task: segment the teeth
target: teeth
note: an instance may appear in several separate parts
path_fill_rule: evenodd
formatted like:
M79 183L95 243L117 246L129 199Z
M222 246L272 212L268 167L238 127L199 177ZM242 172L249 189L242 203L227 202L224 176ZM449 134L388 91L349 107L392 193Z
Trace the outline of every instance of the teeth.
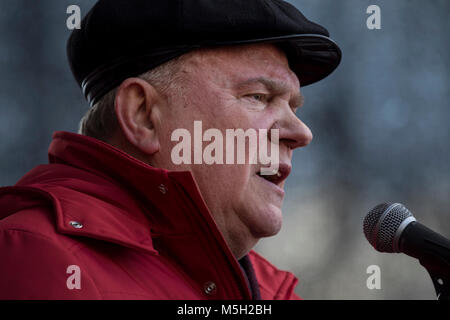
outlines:
M277 178L281 177L282 174L278 170L274 170L273 169L272 174L266 175L268 174L262 175L261 171L257 172L257 174L261 176L266 178L270 178L272 176L276 176Z

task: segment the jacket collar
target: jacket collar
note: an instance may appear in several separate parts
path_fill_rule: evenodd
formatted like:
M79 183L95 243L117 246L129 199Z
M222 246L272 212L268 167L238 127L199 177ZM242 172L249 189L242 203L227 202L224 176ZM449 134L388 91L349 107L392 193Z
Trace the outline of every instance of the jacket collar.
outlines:
M49 162L56 164L66 164L94 174L103 178L116 185L124 188L134 195L146 199L151 199L152 204L159 209L174 209L167 200L170 195L170 188L173 183L173 176L178 177L183 177L183 180L195 182L190 172L170 172L164 169L155 168L102 141L89 137L77 134L66 132L56 132L53 136L53 140L49 148Z

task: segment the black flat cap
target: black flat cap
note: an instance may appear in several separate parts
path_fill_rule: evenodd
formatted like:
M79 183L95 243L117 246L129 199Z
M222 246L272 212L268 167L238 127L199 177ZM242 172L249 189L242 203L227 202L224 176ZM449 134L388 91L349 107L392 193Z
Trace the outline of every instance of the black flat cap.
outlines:
M285 51L291 68L297 74L302 87L323 79L336 69L341 59L341 51L334 41L330 40L328 31L321 26L306 19L302 13L293 6L283 0L99 0L82 21L81 28L72 32L67 45L68 57L72 71L84 94L91 105L97 103L99 99L127 78L139 75L161 64L197 48L257 43L276 43Z

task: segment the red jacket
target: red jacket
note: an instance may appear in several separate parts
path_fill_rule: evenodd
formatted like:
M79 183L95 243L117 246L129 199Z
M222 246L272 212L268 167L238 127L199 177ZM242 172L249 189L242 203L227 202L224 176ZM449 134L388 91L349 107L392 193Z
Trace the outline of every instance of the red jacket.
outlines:
M290 273L278 270L253 250L249 255L252 267L248 277L230 251L205 204L191 174L187 172L173 172L154 168L101 141L72 133L59 132L54 134L49 150L50 164L38 166L22 178L15 186L0 188L0 299L252 299L250 284L258 283L261 299L298 299L293 290L298 280ZM257 282L251 281L255 275Z

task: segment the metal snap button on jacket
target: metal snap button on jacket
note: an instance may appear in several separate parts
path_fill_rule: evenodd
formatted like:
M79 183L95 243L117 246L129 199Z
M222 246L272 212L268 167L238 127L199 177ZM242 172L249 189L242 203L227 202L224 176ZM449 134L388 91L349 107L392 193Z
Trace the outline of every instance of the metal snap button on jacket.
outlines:
M213 282L206 282L204 286L204 292L208 295L214 295L216 293L217 289L217 287L215 283Z
M69 224L73 227L77 229L79 229L83 227L83 224L79 223L81 222L74 221L70 221Z
M165 185L163 184L162 184L158 187L159 189L162 194L166 194L167 193L167 189Z

